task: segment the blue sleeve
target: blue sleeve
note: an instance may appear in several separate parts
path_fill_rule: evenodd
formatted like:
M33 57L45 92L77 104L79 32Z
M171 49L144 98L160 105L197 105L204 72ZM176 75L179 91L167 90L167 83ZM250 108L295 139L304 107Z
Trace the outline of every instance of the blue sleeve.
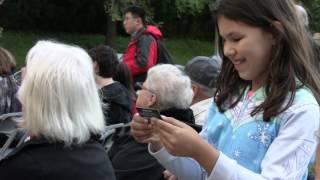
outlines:
M204 123L201 133L200 131L200 135L203 139L208 140L207 136L208 128L208 124L210 124L210 123L213 119L213 118L217 112L217 108L214 102L212 102L208 108L206 118L204 122Z

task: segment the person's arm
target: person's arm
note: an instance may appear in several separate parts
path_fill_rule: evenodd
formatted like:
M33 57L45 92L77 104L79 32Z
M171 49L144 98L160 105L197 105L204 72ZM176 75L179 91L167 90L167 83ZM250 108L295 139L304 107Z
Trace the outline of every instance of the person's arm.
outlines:
M150 35L143 35L138 39L137 50L136 63L139 67L143 68L144 67L150 67L157 63L157 43L155 39Z
M320 118L318 105L314 104L303 105L292 107L290 112L282 116L280 127L278 135L271 144L261 164L261 173L258 174L240 165L234 160L221 153L217 155L215 148L204 143L195 143L199 139L193 135L191 131L186 131L187 127L174 128L169 134L163 133L159 137L163 137L167 136L168 141L161 140L168 151L162 149L159 153L154 155L163 166L178 177L184 177L184 173L195 175L200 173L200 169L194 161L192 164L188 158L177 157L169 155L168 152L181 156L188 155L194 159L206 170L209 175L208 180L215 180L219 179L230 180L242 180L253 179L257 180L270 179L303 179L308 168L308 164L315 150L317 143L314 133L319 126L319 120ZM171 123L170 120L164 122L158 121L159 128L172 128L171 125L178 122ZM190 144L194 145L193 149L190 148ZM198 157L202 154L201 159ZM197 176L199 179L201 176Z
M205 180L207 176L207 174L205 170L201 168L197 161L196 161L191 158L183 157L173 156L166 151L167 150L163 148L156 152L153 152L150 147L150 143L149 145L149 153L157 159L160 164L161 164L173 174L175 175L177 179L188 179Z

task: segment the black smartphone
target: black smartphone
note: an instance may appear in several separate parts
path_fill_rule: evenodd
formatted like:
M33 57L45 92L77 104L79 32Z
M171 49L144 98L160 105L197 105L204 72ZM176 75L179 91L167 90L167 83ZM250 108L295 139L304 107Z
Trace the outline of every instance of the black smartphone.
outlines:
M152 117L159 118L157 119L162 119L159 111L155 109L149 108L144 108L138 107L136 108L140 116L148 119Z

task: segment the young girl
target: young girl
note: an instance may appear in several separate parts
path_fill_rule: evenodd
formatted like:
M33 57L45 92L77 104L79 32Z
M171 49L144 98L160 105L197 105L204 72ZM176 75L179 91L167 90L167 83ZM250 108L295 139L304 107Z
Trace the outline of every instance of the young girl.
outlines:
M314 63L311 45L304 28L298 20L293 2L288 0L219 0L216 12L220 55L224 59L218 82L217 92L215 96L215 103L209 107L208 118L203 130L199 135L189 127L173 118L165 117L161 120L152 119L151 123L137 115L135 115L131 130L133 135L138 142L150 143L149 149L151 154L166 168L181 180L216 179L256 179L307 179L308 164L315 150L317 142L314 134L319 126L320 79Z

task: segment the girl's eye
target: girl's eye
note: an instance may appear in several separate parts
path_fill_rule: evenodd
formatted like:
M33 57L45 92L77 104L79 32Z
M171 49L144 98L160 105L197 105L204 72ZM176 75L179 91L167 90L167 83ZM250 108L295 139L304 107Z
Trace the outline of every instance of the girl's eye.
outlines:
M232 38L230 39L234 42L237 42L241 40L243 38L239 37L235 37L237 38Z

